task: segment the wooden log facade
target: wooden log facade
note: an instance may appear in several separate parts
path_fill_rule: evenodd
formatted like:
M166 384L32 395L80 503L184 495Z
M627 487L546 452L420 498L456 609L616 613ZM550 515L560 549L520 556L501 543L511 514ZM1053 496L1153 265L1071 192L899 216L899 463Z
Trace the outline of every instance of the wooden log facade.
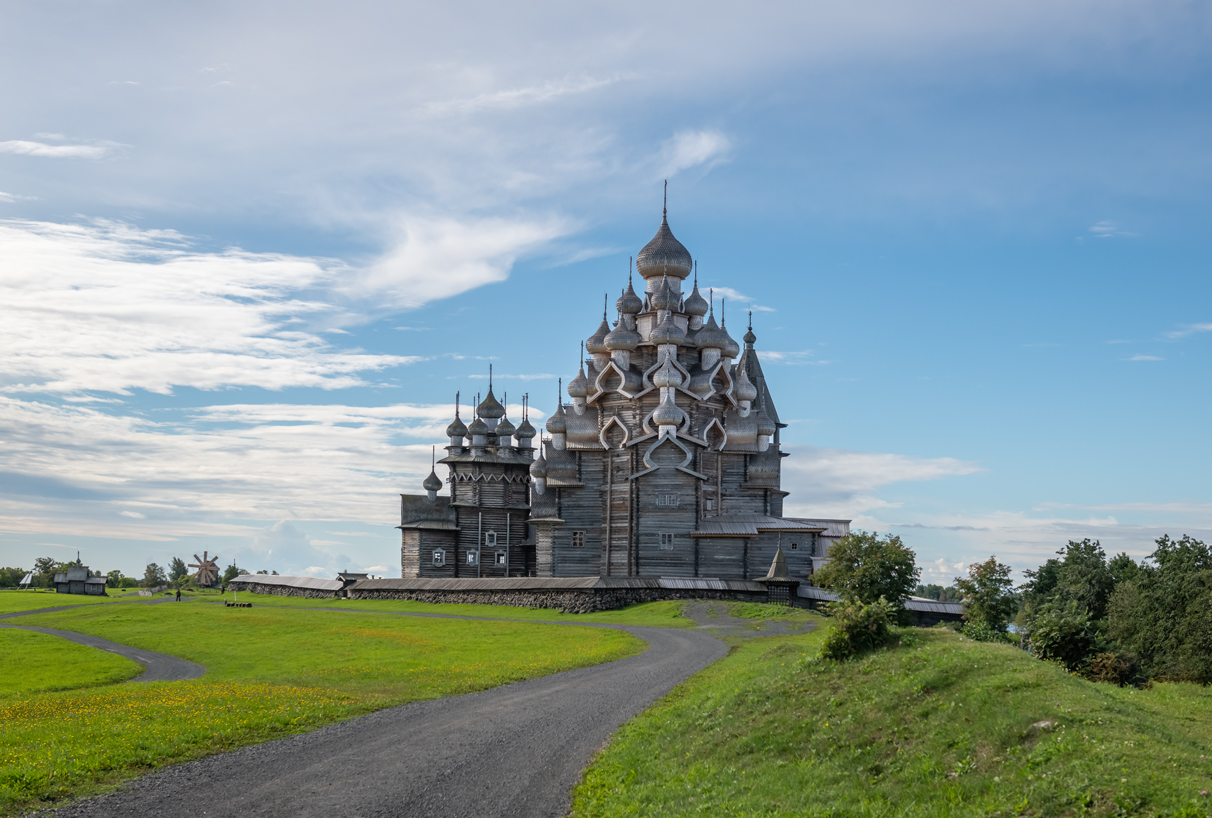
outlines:
M781 548L788 577L805 581L826 556L830 544L849 532L849 520L784 519L780 443L781 423L755 349L751 317L743 348L728 334L723 309L717 324L713 299L704 299L695 282L687 295L681 285L694 272L690 254L673 235L665 214L658 232L636 259L636 270L645 281L642 298L629 278L612 324L604 312L600 326L585 342L582 364L546 424L550 438L531 445L538 433L526 418L515 428L490 387L467 426L457 414L447 430L447 456L438 461L449 468L449 497L436 494L444 485L433 470L423 485L427 495L401 495L402 577L455 579L529 577L683 577L746 581L763 578Z

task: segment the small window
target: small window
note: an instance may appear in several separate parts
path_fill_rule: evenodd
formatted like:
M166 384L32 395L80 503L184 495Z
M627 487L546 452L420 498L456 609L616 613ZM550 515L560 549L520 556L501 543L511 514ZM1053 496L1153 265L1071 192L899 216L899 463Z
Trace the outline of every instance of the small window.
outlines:
M792 550L798 550L798 543L794 542L792 542L790 548Z
M705 498L705 509L708 511L715 511L715 500L712 498Z
M678 494L658 494L656 498L656 504L659 506L678 506Z
M496 565L506 565L506 556L505 552L496 552Z
M660 547L665 550L672 550L674 543L674 533L660 533Z
M495 547L497 543L497 533L494 531L489 531L484 534L484 545L490 547Z
M435 549L432 553L432 561L434 566L444 566L446 563L446 555L444 549Z
M477 565L477 556L478 556L476 551L468 551L466 555L466 560L468 565Z
M572 547L584 547L585 543L585 531L572 531Z

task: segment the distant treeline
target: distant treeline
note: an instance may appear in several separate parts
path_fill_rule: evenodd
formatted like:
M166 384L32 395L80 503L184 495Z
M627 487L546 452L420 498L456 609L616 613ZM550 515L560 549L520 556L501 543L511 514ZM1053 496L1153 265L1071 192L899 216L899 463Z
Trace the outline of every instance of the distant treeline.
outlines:
M96 570L91 571L92 576L105 576L107 588L126 589L172 586L184 588L194 586L193 576L182 558L173 557L167 569L155 563L148 563L142 577L127 577L119 570L112 570L104 574ZM53 588L55 574L65 572L72 563L59 561L51 557L43 557L35 560L34 568L30 570L18 567L0 567L0 588L16 588L28 573L32 573L32 588ZM233 565L227 567L221 575L221 581L224 585L236 576L251 572ZM255 573L277 575L276 571L261 570Z

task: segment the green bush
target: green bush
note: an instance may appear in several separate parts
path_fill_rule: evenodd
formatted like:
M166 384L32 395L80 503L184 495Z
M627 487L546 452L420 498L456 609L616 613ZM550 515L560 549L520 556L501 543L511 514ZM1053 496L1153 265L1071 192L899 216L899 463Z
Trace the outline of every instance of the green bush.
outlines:
M1084 676L1091 681L1115 684L1121 687L1131 684L1139 684L1144 681L1139 664L1134 657L1129 654L1107 651L1096 654L1085 669Z
M891 637L890 627L893 607L882 597L868 605L855 601L832 603L827 610L834 620L832 629L824 641L821 651L822 657L837 661L843 661L887 643Z
M1075 600L1064 602L1058 599L1045 604L1036 611L1030 622L1029 635L1032 650L1039 658L1058 662L1071 672L1079 670L1086 666L1098 651L1101 639L1098 627L1086 608Z
M963 636L974 641L985 642L1004 642L1005 639L1001 631L997 630L988 623L984 621L968 621L962 628L960 632Z

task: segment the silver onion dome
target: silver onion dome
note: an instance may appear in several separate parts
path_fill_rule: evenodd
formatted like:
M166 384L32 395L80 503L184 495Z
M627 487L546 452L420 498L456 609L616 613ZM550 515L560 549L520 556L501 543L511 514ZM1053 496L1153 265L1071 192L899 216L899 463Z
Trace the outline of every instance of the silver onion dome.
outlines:
M452 438L462 438L466 436L468 432L468 428L461 420L456 413L456 418L450 423L446 429L446 436Z
M681 410L677 408L671 397L672 393L668 393L657 408L652 417L653 421L658 427L663 426L676 426L682 421L682 414Z
M643 309L644 303L636 293L629 277L627 288L616 302L617 309L620 314L633 315L638 314Z
M683 374L673 366L670 359L666 358L665 363L652 375L652 382L654 386L663 388L670 387L680 387L683 383Z
M531 476L536 479L542 479L547 477L547 462L543 453L543 446L540 444L538 456L535 461L531 464L529 471Z
M556 410L548 419L546 425L547 431L552 434L565 434L567 429L566 415L564 411L563 404L559 403Z
M428 492L434 492L438 491L442 488L443 484L442 480L437 477L435 470L431 469L430 473L423 482L423 488Z
M585 343L586 352L592 355L608 353L609 351L606 346L605 339L612 329L604 315L600 325L593 335L588 338Z
M608 351L624 350L629 351L634 350L641 341L639 334L628 328L624 322L620 321L617 327L605 336L605 345Z
M532 439L537 436L537 431L533 425L525 417L522 422L518 427L514 433L514 437L520 440L527 440Z
M699 348L710 348L723 349L727 342L727 334L723 333L714 318L713 312L711 312L706 323L695 335L695 342Z
M735 359L740 353L740 347L727 331L726 326L721 326L720 331L722 337L721 356L725 358Z
M777 430L775 423L770 418L763 409L758 414L756 421L757 429L758 436L773 436Z
M667 222L667 211L663 211L662 222L656 234L640 252L636 258L636 270L646 279L666 273L679 279L686 279L692 273L692 259L686 248L673 235Z
M490 383L487 394L477 409L478 416L482 418L493 419L501 419L505 414L505 409L495 397Z
M568 395L573 398L585 398L588 393L589 383L582 365L579 369L577 374L569 383L567 390Z
M517 430L515 426L509 421L507 417L503 417L498 423L494 431L499 437L503 439L511 437L515 434Z
M472 436L483 436L488 434L489 430L487 425L481 418L476 417L468 427L468 434Z
M745 368L742 361L742 365L738 367L738 375L734 392L735 396L738 401L746 401L753 402L758 397L758 389L749 379Z
M683 310L687 315L694 316L702 316L708 313L709 306L706 300L704 300L698 290L696 281L693 289L689 296L684 300Z
M652 309L659 311L663 310L668 311L674 311L679 305L679 299L677 295L669 284L668 275L663 275L660 282L652 293L649 300Z
M667 313L664 317L650 333L649 340L654 345L677 344L683 343L687 334L672 320L671 313Z

